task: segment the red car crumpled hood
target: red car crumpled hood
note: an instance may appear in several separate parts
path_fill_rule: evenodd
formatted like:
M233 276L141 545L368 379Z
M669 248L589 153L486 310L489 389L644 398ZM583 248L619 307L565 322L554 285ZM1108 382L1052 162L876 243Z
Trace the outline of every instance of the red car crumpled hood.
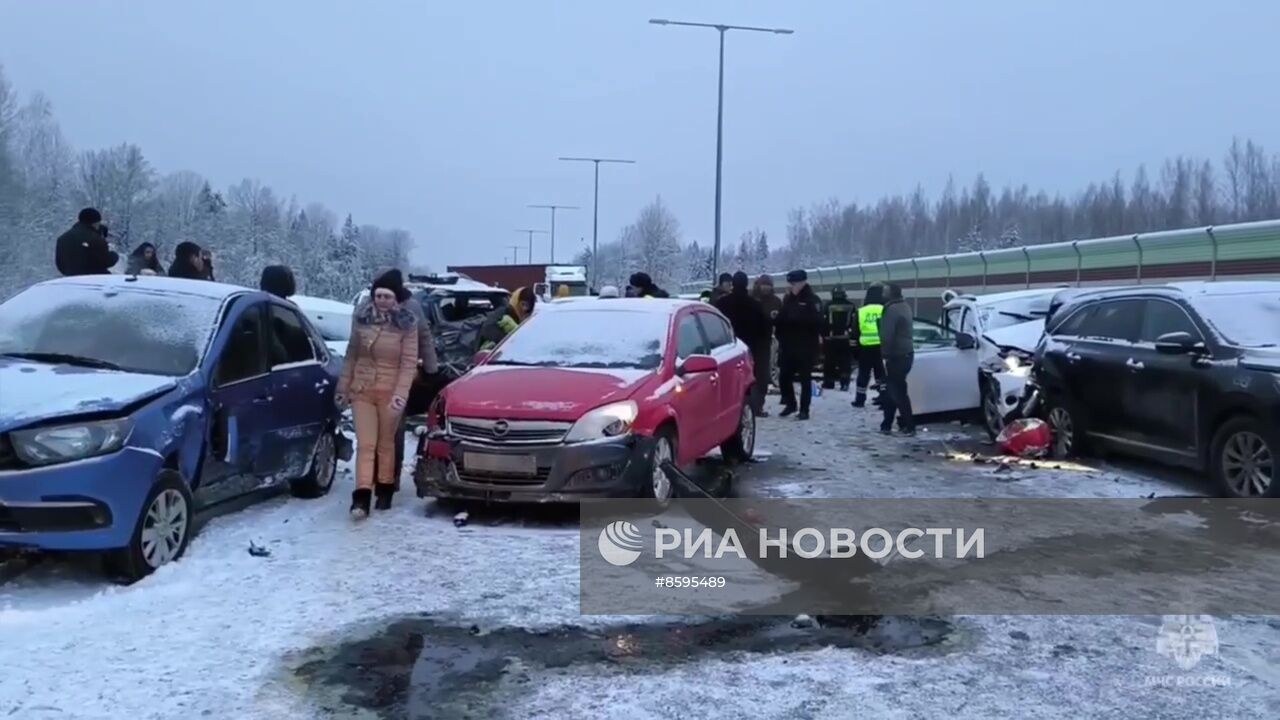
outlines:
M562 421L574 421L590 410L605 404L627 399L656 377L652 371L626 369L608 370L497 366L479 366L444 390L449 416L495 419L532 419Z

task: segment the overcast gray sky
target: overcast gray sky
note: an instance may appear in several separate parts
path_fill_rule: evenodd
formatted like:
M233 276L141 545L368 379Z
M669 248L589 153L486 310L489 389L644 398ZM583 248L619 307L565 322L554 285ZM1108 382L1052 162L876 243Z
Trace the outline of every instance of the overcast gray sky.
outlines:
M134 141L160 171L195 169L222 187L247 176L374 224L409 228L418 240L418 258L433 265L499 263L521 227L546 227L547 211L525 209L530 202L582 205L559 215L557 256L564 262L591 233L591 167L556 162L556 156L597 154L637 159L638 165L602 167L600 238L612 240L642 205L660 193L681 221L686 240L711 241L713 224L716 32L647 25L649 17L791 27L795 36L730 34L727 47L723 233L727 242L756 225L782 241L788 209L832 197L865 201L912 189L917 182L936 193L952 172L963 183L982 170L996 187L1010 181L1072 193L1094 179L1180 153L1219 158L1234 133L1280 151L1280 94L1276 94L1275 28L1280 27L1280 4L1271 0L859 1L855 0L651 2L562 1L292 0L106 1L0 0L0 59L20 93L46 92L71 143L82 149ZM546 259L545 238L533 259Z

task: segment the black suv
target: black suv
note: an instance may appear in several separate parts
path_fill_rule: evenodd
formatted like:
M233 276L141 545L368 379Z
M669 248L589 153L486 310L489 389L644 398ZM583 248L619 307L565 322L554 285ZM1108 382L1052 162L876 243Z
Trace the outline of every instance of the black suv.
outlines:
M1280 282L1239 282L1178 283L1165 286L1138 286L1080 293L1052 315L1037 351L1034 380L1044 393L1045 411L1059 453L1083 452L1091 445L1208 471L1226 495L1236 497L1280 497L1275 467L1280 446Z

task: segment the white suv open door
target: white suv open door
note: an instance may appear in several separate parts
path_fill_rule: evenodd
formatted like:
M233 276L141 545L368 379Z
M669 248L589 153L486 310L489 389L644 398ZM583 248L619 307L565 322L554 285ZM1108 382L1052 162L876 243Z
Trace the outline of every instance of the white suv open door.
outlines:
M908 376L908 392L914 414L921 415L976 409L980 407L980 390L978 380L979 351L977 346L965 349L959 347L957 334L951 330L931 321L917 318L914 323L915 356L913 366Z

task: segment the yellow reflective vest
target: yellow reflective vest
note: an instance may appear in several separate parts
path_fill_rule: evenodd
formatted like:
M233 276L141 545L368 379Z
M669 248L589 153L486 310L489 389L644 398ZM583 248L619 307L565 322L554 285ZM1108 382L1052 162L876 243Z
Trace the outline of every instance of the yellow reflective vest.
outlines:
M867 304L858 309L858 320L860 337L858 342L862 346L880 346L880 339L878 329L878 324L883 312L883 305L877 304Z

